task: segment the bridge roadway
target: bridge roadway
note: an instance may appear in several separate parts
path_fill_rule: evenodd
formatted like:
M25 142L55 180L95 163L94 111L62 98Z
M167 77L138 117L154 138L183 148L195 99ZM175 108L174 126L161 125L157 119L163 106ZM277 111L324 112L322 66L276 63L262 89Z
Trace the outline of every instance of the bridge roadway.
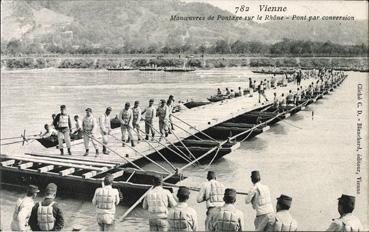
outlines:
M133 150L129 143L123 148L120 140L121 136L120 128L114 129L110 138L109 147L122 156L119 156L112 152L108 155L102 154L101 148L101 144L97 144L101 154L95 158L95 150L90 142L90 152L89 156L83 156L85 149L83 144L83 140L76 141L72 143L72 148L73 158L89 161L105 161L124 164L143 158L143 156L149 155L157 150L159 151L172 143L175 143L197 133L211 127L235 117L259 108L263 106L261 103L258 103L258 93L254 93L253 97L245 96L230 99L191 109L176 113L172 120L175 125L175 133L177 137L172 134L167 137L167 141L163 139L161 142L163 144L158 143L159 133L156 133L156 141L152 141L148 142L142 141L135 146ZM276 92L279 97L282 93L287 94L289 90L296 91L297 87L295 83L291 82L285 87L278 87L275 89L266 89L266 95L271 103L273 99L273 93ZM59 150L53 148L45 149L35 152L29 151L34 154L60 157ZM313 79L302 80L301 85L304 89L312 82L317 80ZM154 122L154 126L158 131L158 119L156 118ZM96 132L97 138L100 142L101 140L99 132ZM140 125L143 132L144 130L144 122L142 121ZM176 116L185 122L183 122L175 118ZM142 132L140 137L145 138ZM125 155L126 159L120 157ZM64 159L70 156L65 155ZM178 126L184 129L184 130L178 128ZM262 97L262 102L265 100ZM136 134L134 134L137 139Z

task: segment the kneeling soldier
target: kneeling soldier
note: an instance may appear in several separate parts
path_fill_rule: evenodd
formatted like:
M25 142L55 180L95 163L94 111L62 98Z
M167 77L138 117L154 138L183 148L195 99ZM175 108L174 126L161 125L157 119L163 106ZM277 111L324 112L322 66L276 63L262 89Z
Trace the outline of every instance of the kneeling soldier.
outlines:
M195 210L187 205L186 201L189 199L190 193L189 189L187 187L181 186L180 186L177 193L178 202L177 206L170 210L169 212L168 219L170 227L169 231L196 231L197 229L197 214Z
M236 201L236 190L232 189L226 189L224 193L224 198L223 198L225 203L223 207L217 208L218 211L213 216L210 220L210 231L241 231L244 227L243 220L244 222L244 217L243 213L239 210L235 208L234 204Z

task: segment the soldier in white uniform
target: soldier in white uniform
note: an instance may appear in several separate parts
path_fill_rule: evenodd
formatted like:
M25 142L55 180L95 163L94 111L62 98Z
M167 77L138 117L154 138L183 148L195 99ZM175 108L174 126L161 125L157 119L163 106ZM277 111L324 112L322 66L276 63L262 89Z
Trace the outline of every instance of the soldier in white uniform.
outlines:
M106 148L106 145L107 147L109 141L109 137L108 137L111 132L111 123L110 114L112 110L112 108L111 107L107 107L105 113L99 118L99 122L100 130L102 138L103 146L103 154L109 154L109 152Z
M153 128L153 122L154 118L156 115L156 110L154 106L153 107L154 99L150 99L149 102L149 106L141 113L144 114L145 114L145 131L146 135L145 140L149 140L149 136L151 131L152 139L153 140L154 140L155 132Z
M149 191L143 202L143 208L149 210L149 221L150 231L168 231L169 227L168 219L168 207L173 208L177 204L173 196L169 191L170 190L163 189L162 184L162 180L161 176L155 176L153 179L153 189L149 190Z
M139 106L139 101L135 101L134 103L134 107L132 109L133 118L132 121L133 130L136 132L137 136L138 142L141 140L140 131L140 126L139 124L141 120L141 108Z
M29 231L30 229L29 224L28 226L28 221L30 217L32 209L34 205L34 199L38 196L36 195L40 192L37 186L33 185L29 185L27 191L26 196L23 198L19 198L17 201L12 220L11 225L11 230L14 231Z
M126 101L124 109L120 112L119 117L119 119L121 123L122 141L122 146L124 147L127 141L127 135L128 133L128 138L131 142L132 147L134 147L135 146L133 138L132 131L133 126L132 124L133 118L133 114L131 109L130 108L130 103Z
M340 215L340 217L336 219L333 219L332 222L327 230L328 231L363 231L363 227L359 219L355 216L352 213L355 207L355 197L353 196L342 194L342 195L338 200L338 211Z
M252 203L252 207L256 210L256 217L254 221L255 229L257 231L264 231L268 223L272 223L273 221L274 209L271 200L270 192L267 186L260 183L260 175L259 171L251 171L251 179L253 186L248 193L245 200L246 204Z
M297 231L297 224L296 220L292 217L289 211L292 202L292 198L286 195L281 194L277 199L277 204L276 209L277 213L274 216L274 221L273 223L269 223L266 229L266 231Z
M180 186L177 193L178 203L173 209L170 209L168 217L168 221L170 226L169 230L172 231L196 231L198 228L197 214L195 210L187 205L186 201L188 200L190 195L190 191L188 187L182 186Z
M216 207L221 207L224 203L223 199L224 193L224 185L220 182L216 180L216 176L215 172L211 171L209 171L207 175L207 182L203 183L197 198L197 202L200 203L205 201L206 203L207 210L206 215L207 216L205 222L205 230L210 230L210 219L212 216L216 211Z
M61 113L57 114L53 121L54 128L58 131L58 148L60 149L61 155L64 155L63 144L63 139L65 142L68 150L68 154L72 156L71 149L71 143L70 139L71 127L71 122L70 117L66 112L66 106L61 104L60 109Z
M93 115L92 114L92 109L90 108L88 108L84 111L86 111L86 115L83 120L82 123L83 136L84 144L86 151L84 155L85 156L87 156L89 153L89 143L91 139L91 141L94 147L96 152L96 157L99 153L99 151L97 146L94 141L94 136L96 128L96 121Z
M111 231L113 230L115 214L116 210L116 205L118 205L120 201L120 195L118 190L112 187L113 182L114 178L112 174L108 173L104 178L103 187L97 188L93 198L92 203L96 208L96 216L100 231Z
M236 199L236 189L225 189L224 196L223 198L225 203L223 207L217 208L217 210L212 216L210 220L210 226L209 231L215 231L219 232L228 231L241 231L245 228L244 225L244 217L243 213L234 206Z

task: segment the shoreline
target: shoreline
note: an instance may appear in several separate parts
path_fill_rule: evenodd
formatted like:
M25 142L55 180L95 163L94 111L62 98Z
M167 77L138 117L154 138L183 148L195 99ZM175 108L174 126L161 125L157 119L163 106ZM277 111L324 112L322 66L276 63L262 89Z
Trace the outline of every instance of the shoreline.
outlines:
M224 55L200 57L200 55L187 57L182 55L174 56L169 56L142 55L138 56L113 56L109 57L101 56L60 56L54 57L46 56L24 57L11 57L1 56L1 70L28 70L57 69L71 69L84 70L88 69L95 70L102 70L113 67L124 66L137 68L141 68L150 66L161 67L182 67L185 62L187 66L199 69L241 67L259 68L264 67L284 67L291 68L298 67L305 68L338 67L358 70L368 70L369 64L368 57L277 57L265 57L267 56L253 57Z

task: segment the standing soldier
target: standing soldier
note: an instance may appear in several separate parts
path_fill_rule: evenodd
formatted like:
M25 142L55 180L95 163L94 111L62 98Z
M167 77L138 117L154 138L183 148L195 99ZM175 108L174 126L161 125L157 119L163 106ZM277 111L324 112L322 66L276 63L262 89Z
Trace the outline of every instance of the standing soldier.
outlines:
M197 202L200 203L206 201L207 212L206 213L207 216L205 222L205 229L206 231L210 230L210 219L212 216L216 211L216 207L220 207L224 204L223 200L224 190L224 185L220 182L216 180L216 176L215 172L211 171L209 171L207 175L207 179L208 181L203 184L200 190L199 194L197 198Z
M131 142L132 147L134 147L135 146L132 134L132 126L133 114L131 109L130 108L130 103L128 102L125 103L125 108L121 111L119 115L119 119L121 123L122 142L122 146L124 147L127 141L126 137L128 132L128 138Z
M96 121L92 114L92 109L90 108L88 108L84 111L86 111L86 115L84 118L82 123L83 135L84 144L86 151L84 155L85 156L87 156L89 153L89 143L91 139L91 141L94 147L96 152L96 157L99 153L97 146L94 141L94 136L96 125Z
M168 127L168 131L170 135L174 129L174 127L172 121L172 116L174 105L175 100L173 95L170 95L167 101L168 111L169 111L169 115L168 120L169 118Z
M156 114L159 118L159 130L161 134L159 141L165 136L166 138L168 135L168 130L169 114L169 110L164 99L161 100L161 104L158 108Z
M180 186L177 193L178 203L174 208L169 211L168 219L169 223L170 226L169 231L196 231L198 227L197 216L197 214L195 210L187 205L186 201L188 200L190 195L190 191L188 187L182 186Z
M236 201L236 190L232 189L225 189L224 196L223 198L225 203L222 207L218 208L216 214L215 212L210 220L210 231L215 231L219 232L228 231L241 231L244 227L244 215L240 210L236 209L234 205Z
M120 201L120 196L118 190L112 187L113 182L114 178L112 174L108 173L104 178L103 187L97 188L94 195L92 202L96 208L96 212L97 220L99 227L100 231L112 231L113 229L115 213L116 209L116 205L118 205Z
M273 223L273 216L274 212L273 207L271 200L269 188L267 186L260 183L260 175L259 171L251 171L251 180L254 185L248 193L246 200L246 204L252 203L252 207L256 210L256 217L254 221L255 229L257 231L264 231L268 223Z
M140 126L139 124L141 120L141 108L139 106L139 101L135 101L134 103L134 107L132 108L133 118L132 122L133 128L133 130L136 130L137 135L138 139L138 143L141 139L140 134Z
M359 219L355 216L352 213L355 207L355 197L353 196L342 194L342 195L338 200L338 211L340 215L340 217L331 221L333 221L327 230L328 231L363 231L363 227Z
M261 103L261 96L263 96L266 101L268 101L267 97L265 95L265 87L263 81L261 81L258 87L259 99L259 101L257 102Z
M29 224L33 232L34 231L61 231L64 226L64 219L62 210L60 209L58 205L54 200L56 196L57 191L57 187L53 182L47 185L45 192L45 197L43 201L35 204L35 205L32 209L31 215L29 220Z
M106 148L107 145L109 141L108 138L109 133L110 135L111 129L111 123L110 114L112 110L112 108L111 107L107 107L105 113L99 119L100 133L101 131L103 146L103 154L109 155L109 151Z
M149 137L151 131L152 137L152 141L154 140L155 132L153 128L153 122L154 118L156 115L156 110L154 106L153 107L154 99L150 99L149 102L149 106L141 113L144 114L145 114L145 131L146 135L145 139L148 140L149 140Z
M296 220L293 219L289 211L292 202L292 198L286 195L281 194L279 198L277 198L277 204L276 209L277 213L274 216L274 221L272 224L268 224L266 231L297 231L297 224Z
M29 231L30 229L28 223L34 203L34 199L36 198L39 191L38 187L33 185L29 185L27 191L26 196L23 198L19 198L17 201L11 224L11 230L14 231Z
M60 109L61 113L57 114L53 122L54 127L58 132L58 146L62 155L64 155L63 144L63 138L65 142L68 150L68 154L72 156L71 149L70 135L71 131L71 122L70 117L66 112L66 106L61 104Z
M176 206L176 202L169 190L163 189L162 184L162 180L161 176L154 176L153 181L153 189L149 190L149 191L143 202L143 208L149 210L149 221L150 231L168 231L169 227L169 224L167 220L168 214L168 207L172 208Z

